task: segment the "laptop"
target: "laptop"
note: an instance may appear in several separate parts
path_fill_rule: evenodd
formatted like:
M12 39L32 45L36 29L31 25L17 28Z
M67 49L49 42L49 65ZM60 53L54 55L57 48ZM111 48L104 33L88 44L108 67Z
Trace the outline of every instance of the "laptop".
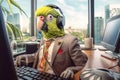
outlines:
M9 41L7 33L5 26L4 18L3 17L2 9L0 6L0 80L17 80L17 76L14 64L11 50Z

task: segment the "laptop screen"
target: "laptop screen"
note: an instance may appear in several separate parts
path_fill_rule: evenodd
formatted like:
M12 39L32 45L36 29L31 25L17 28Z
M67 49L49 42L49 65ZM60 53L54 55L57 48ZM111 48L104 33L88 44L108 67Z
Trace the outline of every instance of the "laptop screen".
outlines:
M5 24L4 20L1 5L0 8L0 80L17 80L17 77L14 64L11 50L9 41L7 33Z

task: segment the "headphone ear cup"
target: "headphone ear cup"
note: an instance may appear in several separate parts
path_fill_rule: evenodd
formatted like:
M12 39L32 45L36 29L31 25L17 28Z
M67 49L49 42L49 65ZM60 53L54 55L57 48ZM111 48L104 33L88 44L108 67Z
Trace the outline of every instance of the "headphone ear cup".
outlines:
M62 16L58 16L56 23L57 21L57 25L59 29L63 29L63 28L65 24L65 18Z

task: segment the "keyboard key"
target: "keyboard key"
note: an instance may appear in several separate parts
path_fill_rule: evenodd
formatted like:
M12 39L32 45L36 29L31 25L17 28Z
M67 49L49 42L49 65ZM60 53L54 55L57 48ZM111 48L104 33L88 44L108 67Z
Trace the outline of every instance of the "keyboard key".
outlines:
M24 66L20 67L16 67L16 70L18 77L19 80L68 80L66 78L62 78L62 77L56 75L50 74L44 72L40 72L37 70L36 69Z

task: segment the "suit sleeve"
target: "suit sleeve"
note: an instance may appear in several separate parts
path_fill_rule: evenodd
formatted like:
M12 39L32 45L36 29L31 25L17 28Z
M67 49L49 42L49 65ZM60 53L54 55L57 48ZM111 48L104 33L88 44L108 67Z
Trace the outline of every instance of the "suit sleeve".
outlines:
M69 69L73 71L74 72L76 72L84 68L85 65L88 59L88 57L82 52L80 48L80 44L78 43L78 39L76 37L72 37L74 38L71 38L71 43L70 41L71 44L69 46L69 54L74 64L75 65L67 68L68 69Z

